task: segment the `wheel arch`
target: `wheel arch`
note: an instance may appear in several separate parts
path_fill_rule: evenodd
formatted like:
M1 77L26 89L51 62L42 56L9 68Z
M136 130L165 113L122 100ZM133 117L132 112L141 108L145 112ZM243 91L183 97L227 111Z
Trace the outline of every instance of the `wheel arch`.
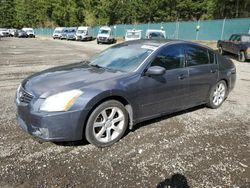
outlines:
M104 102L111 100L115 100L119 102L124 105L124 106L128 113L129 119L129 127L127 127L131 130L132 129L134 124L133 113L133 108L131 104L124 96L118 95L111 95L113 96L108 96L101 98L92 106L88 112L88 113L83 123L82 134L83 134L82 137L84 137L84 133L86 126L88 120L92 112L93 112L95 108Z

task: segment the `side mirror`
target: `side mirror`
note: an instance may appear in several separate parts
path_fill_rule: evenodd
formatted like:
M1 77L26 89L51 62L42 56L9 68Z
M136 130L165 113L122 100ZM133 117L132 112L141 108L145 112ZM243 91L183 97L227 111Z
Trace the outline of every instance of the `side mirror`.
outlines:
M149 67L145 74L146 75L148 76L153 75L163 75L166 71L167 70L163 67L159 66L151 66L153 67Z

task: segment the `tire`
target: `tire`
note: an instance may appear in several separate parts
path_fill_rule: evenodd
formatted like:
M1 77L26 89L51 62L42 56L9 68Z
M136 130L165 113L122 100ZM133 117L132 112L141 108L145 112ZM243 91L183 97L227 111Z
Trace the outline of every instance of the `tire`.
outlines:
M215 86L213 86L210 92L209 96L209 100L207 104L207 106L213 109L216 109L220 107L226 98L227 94L227 85L225 81L221 80L222 81L217 82Z
M90 143L98 147L105 147L113 145L116 142L120 139L121 139L125 132L127 128L128 124L128 114L124 106L124 105L117 101L113 100L109 100L101 104L97 107L94 110L89 117L86 125L85 132L85 137L89 143Z
M223 54L224 56L225 52L221 46L219 48L219 52L222 56Z
M247 61L246 60L245 53L244 51L240 51L238 55L238 61L243 62Z

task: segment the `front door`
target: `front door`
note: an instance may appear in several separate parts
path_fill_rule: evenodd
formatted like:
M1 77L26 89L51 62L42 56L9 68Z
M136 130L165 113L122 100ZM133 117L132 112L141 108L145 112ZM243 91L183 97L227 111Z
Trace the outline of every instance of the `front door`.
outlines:
M142 119L147 119L154 116L172 112L177 111L183 108L188 97L188 89L189 85L188 80L188 71L185 67L184 58L184 51L181 45L177 44L173 44L164 48L158 53L149 65L150 66L163 66L166 70L165 74L158 76L150 76L142 75L139 86L138 91L140 111Z

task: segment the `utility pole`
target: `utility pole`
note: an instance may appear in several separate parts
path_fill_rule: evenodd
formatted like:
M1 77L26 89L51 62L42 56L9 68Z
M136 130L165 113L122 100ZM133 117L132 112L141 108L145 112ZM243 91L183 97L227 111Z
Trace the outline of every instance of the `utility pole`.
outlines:
M239 10L239 0L237 0L236 3L236 18L238 18Z

